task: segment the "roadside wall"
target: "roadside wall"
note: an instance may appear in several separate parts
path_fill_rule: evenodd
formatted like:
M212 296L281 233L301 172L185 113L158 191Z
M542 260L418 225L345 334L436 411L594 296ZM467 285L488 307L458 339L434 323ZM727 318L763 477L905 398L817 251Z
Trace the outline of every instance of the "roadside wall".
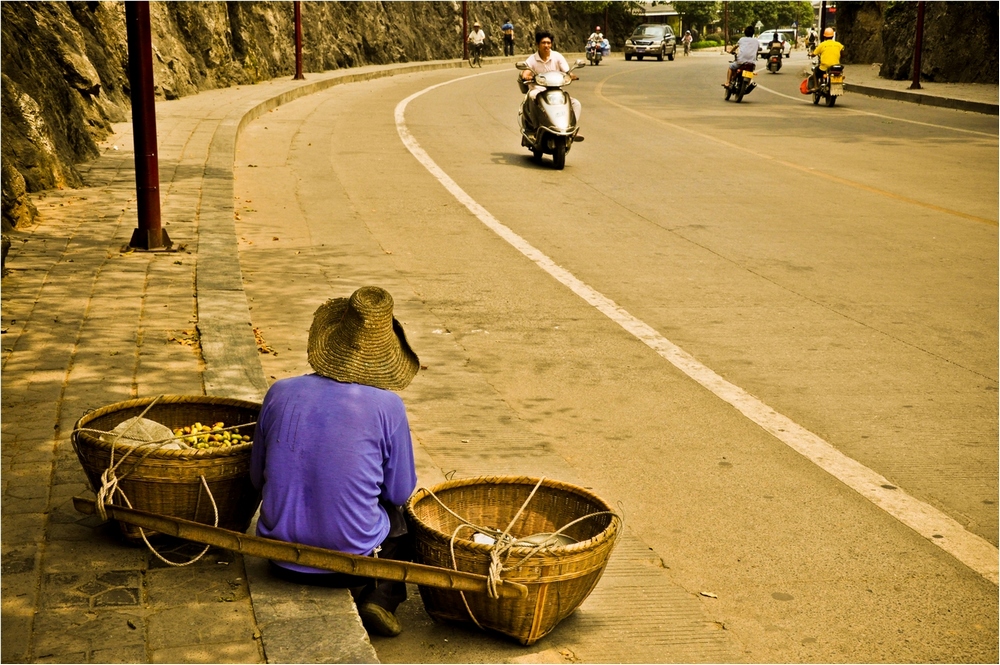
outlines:
M928 81L997 84L998 80L998 21L1000 17L1000 2L937 1L925 2L924 36L921 63L921 77ZM842 57L846 63L881 63L880 76L894 80L911 80L917 8L917 3L912 1L876 2L853 2L839 1L837 5L837 28L840 41L846 46Z

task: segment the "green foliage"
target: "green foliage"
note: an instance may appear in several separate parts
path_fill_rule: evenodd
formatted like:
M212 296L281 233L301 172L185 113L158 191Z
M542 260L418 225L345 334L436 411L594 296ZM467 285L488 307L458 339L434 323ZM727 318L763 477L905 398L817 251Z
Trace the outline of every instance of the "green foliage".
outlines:
M719 20L721 8L721 2L692 1L682 0L678 0L673 3L674 8L681 16L685 26L696 26L700 29L702 26L714 24Z
M729 14L729 27L731 34L740 35L746 26L755 26L759 20L763 25L763 30L790 26L792 22L798 21L800 29L804 29L813 24L813 12L811 4L805 1L800 2L788 1L742 1L727 3Z
M694 49L714 48L719 46L719 42L708 40L700 40L692 43L691 48Z

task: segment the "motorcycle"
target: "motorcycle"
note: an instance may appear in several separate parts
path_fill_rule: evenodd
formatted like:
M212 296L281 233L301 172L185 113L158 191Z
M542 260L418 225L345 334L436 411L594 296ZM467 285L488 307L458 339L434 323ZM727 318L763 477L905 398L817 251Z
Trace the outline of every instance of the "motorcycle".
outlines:
M588 40L585 49L587 58L591 65L599 65L600 62L603 56L607 55L610 49L608 40L605 39L599 42L594 40Z
M733 72L730 81L725 90L725 99L728 100L735 94L735 102L740 103L744 96L752 91L757 85L755 81L755 63L743 63Z
M528 93L529 85L519 76L518 81L521 91L525 96L519 111L518 119L521 136L521 145L528 148L537 160L544 154L551 154L555 169L564 169L566 156L577 139L578 125L569 94L563 89L573 81L569 73L558 71L538 73L530 69L526 62L518 62L516 68L522 71L532 71L535 85L545 88L532 100ZM577 59L570 71L586 65L586 61Z
M812 91L814 105L818 105L820 101L825 99L825 103L829 108L836 104L837 98L844 94L844 69L842 65L832 65L826 73L821 72ZM818 63L814 58L814 66Z
M783 57L783 51L780 43L771 47L768 55L767 68L772 74L776 73L781 69Z

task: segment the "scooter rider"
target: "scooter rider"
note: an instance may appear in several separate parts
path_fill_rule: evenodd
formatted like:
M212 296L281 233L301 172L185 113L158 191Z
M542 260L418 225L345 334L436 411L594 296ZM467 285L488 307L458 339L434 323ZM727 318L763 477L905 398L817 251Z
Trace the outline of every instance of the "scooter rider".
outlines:
M733 73L742 65L747 64L755 65L760 47L760 41L753 37L754 31L753 26L747 26L744 31L744 35L729 52L737 54L734 62L730 63L727 73L726 81L723 87L729 87Z
M844 45L834 40L834 29L829 27L824 30L821 43L810 54L819 57L819 62L812 75L809 86L810 92L818 87L820 80L831 66L840 65L840 58Z
M527 58L526 63L528 68L520 72L520 78L530 86L526 96L525 104L529 101L534 104L536 96L545 89L533 83L534 73L542 73L554 71L567 72L573 81L579 78L570 72L570 66L564 57L559 52L552 50L553 40L552 34L547 31L538 31L535 36L537 51ZM579 123L582 109L579 101L571 96L570 100L578 124ZM526 107L525 112L525 118L530 120L531 116ZM577 140L583 140L578 134Z
M589 36L588 41L595 42L599 44L603 41L604 37L601 31L601 26L596 26L594 32Z
M779 34L776 29L769 45L769 55L772 55L776 53L779 55L783 55L783 43Z

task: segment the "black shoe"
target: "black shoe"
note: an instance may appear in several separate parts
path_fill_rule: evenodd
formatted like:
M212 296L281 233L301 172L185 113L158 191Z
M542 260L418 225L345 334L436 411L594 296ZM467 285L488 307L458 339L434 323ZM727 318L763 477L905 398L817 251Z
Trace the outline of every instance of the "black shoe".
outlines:
M401 627L398 620L392 612L374 603L364 603L358 609L359 614L363 624L368 631L387 637L393 637L398 636L401 632Z

